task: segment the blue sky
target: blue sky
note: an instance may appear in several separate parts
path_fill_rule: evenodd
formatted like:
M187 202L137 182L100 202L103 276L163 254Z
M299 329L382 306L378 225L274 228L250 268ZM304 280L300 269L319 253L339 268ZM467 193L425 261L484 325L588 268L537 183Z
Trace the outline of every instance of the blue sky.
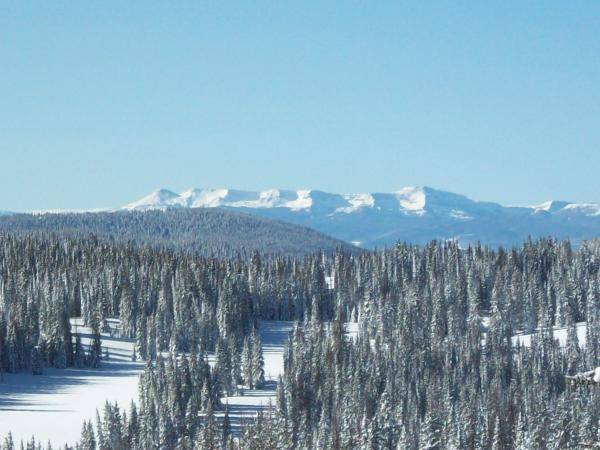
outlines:
M600 2L510 2L280 2L32 2L11 0L0 3L0 209L15 210L120 206L162 186L178 191L191 187L233 187L243 189L312 188L335 192L392 191L407 185L426 185L504 204L536 204L548 199L600 202Z

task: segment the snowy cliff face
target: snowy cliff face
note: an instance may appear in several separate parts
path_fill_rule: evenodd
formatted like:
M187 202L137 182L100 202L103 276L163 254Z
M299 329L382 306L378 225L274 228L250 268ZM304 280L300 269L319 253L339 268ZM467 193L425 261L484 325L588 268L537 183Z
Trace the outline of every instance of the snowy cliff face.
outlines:
M419 244L425 243L433 239L458 241L463 244L478 242L491 245L516 245L529 237L551 236L562 239L570 238L577 244L582 240L600 236L600 203L574 203L554 201L531 207L507 207L496 203L474 201L464 196L427 187L407 187L392 193L335 194L315 190L281 190L275 189L259 192L224 189L191 189L179 194L164 189L158 190L139 200L125 206L125 210L144 210L174 208L218 208L232 209L269 218L273 218L307 226L335 237L367 248L389 246L399 240Z

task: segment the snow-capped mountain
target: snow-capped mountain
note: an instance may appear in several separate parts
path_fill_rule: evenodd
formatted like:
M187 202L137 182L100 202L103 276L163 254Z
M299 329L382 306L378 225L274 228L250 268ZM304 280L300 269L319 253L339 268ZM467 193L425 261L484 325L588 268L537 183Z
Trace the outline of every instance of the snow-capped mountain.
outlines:
M553 201L530 207L507 207L497 203L474 201L464 196L427 187L407 187L392 193L335 194L315 190L281 190L275 189L259 192L224 189L190 189L180 194L164 189L160 189L141 199L125 206L125 210L142 210L176 208L225 208L308 226L337 238L365 247L380 247L390 245L399 240L415 243L424 243L434 239L455 239L462 243L477 242L493 245L508 245L520 243L528 237L552 236L559 238L571 238L576 244L582 240L600 236L600 203L576 203Z

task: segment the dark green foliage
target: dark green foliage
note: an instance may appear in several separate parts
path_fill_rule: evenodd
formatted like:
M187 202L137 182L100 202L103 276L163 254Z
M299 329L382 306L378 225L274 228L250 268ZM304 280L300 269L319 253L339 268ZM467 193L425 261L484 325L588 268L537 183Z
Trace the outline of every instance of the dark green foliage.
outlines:
M43 359L41 354L41 350L39 346L35 346L32 350L31 359L31 370L33 375L41 375L43 371Z
M0 232L27 234L59 233L63 236L85 236L105 242L112 240L123 242L134 241L140 244L147 244L157 248L169 248L207 256L230 257L240 255L249 255L254 251L272 255L307 255L320 251L330 252L339 247L352 251L359 251L348 244L303 226L216 208L197 208L195 209L169 209L165 211L132 211L81 213L41 214L16 214L8 216L0 216Z

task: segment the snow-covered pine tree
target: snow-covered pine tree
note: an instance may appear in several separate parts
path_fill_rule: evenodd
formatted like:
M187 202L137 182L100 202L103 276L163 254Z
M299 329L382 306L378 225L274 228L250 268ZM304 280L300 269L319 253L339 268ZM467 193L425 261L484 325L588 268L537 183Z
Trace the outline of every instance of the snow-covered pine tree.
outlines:
M259 335L255 330L252 334L250 340L250 344L252 349L251 354L251 374L252 380L254 387L259 388L263 386L265 382L264 360L263 356L261 340Z

